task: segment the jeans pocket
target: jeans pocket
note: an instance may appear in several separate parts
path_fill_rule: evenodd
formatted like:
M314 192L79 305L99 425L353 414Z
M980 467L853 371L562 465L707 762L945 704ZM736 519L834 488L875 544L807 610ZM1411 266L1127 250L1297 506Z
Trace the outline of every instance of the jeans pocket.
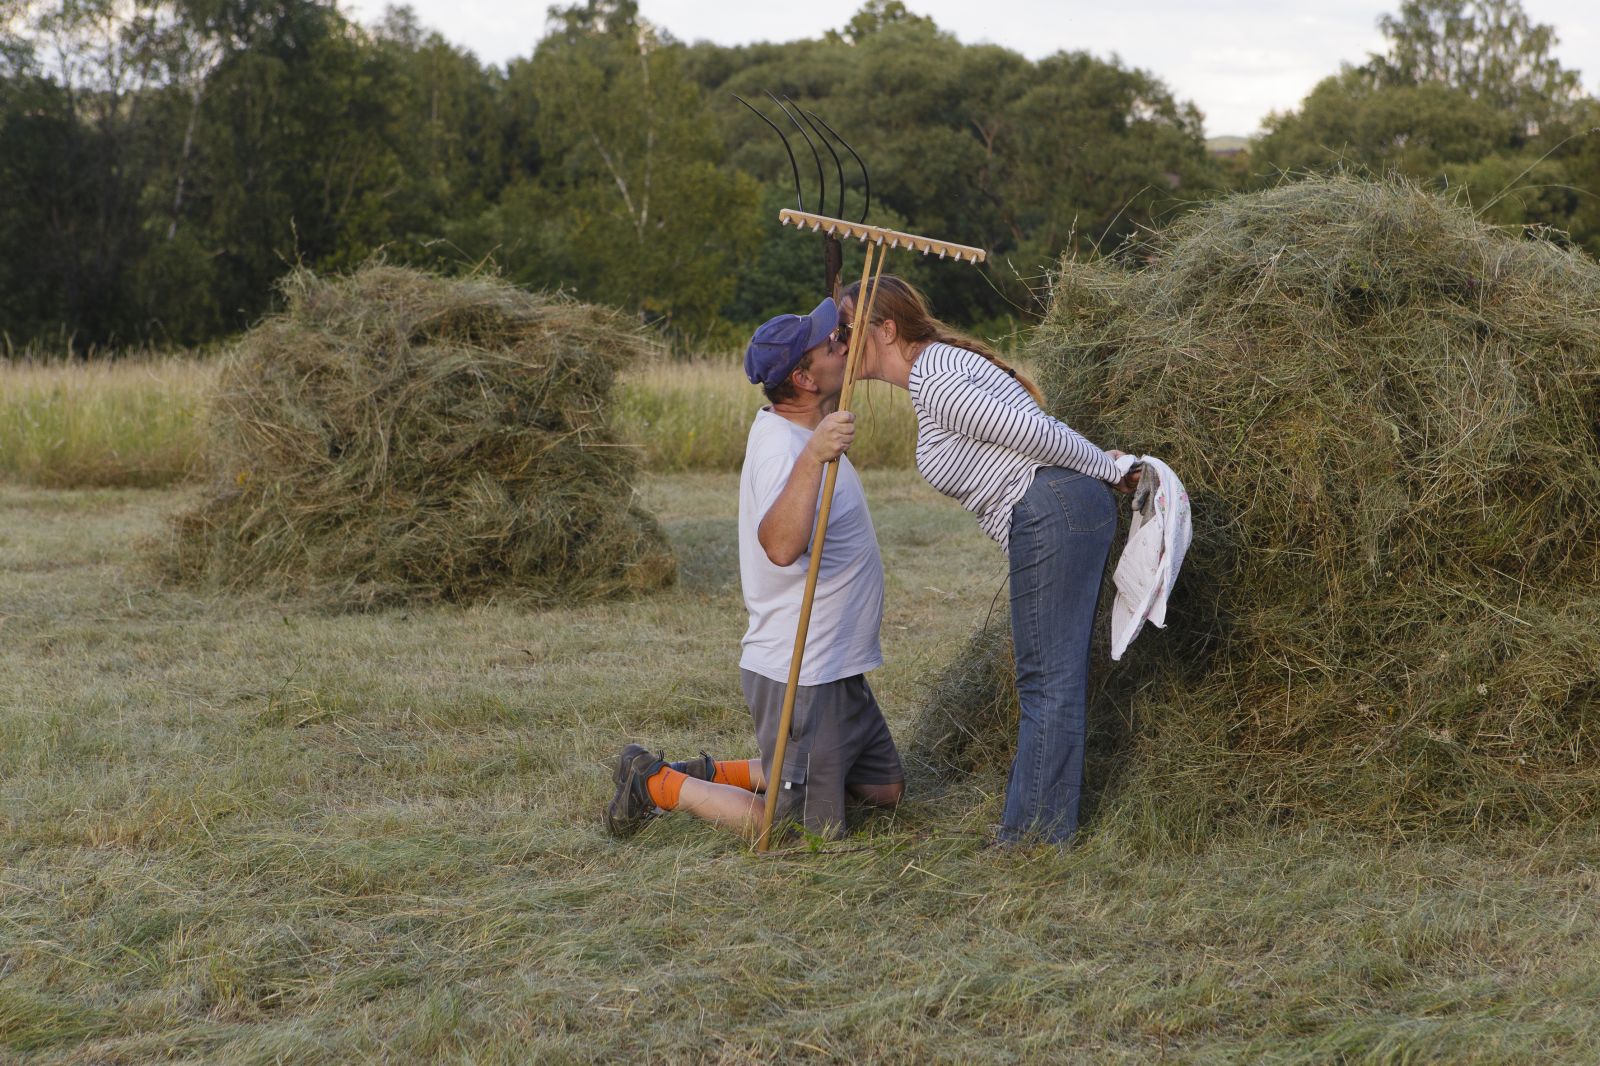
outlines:
M1116 521L1116 510L1110 498L1110 489L1097 479L1081 473L1064 471L1051 474L1047 485L1067 521L1068 529L1074 532L1095 532Z

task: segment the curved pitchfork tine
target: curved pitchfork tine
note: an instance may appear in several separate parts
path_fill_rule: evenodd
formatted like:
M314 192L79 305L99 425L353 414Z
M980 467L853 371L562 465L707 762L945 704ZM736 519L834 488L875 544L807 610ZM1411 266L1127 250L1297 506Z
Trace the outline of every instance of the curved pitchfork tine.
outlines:
M830 154L835 164L838 181L838 205L835 217L843 218L844 200L844 177L842 169L842 165L836 152L827 138L813 121L814 115L797 107L796 108L806 120Z
M816 167L819 181L819 209L825 210L826 187L819 156L805 128L783 102L769 91L765 91L765 95L775 103L791 122L801 133L812 153Z
M809 114L852 155L861 171L864 188L864 200L862 212L858 222L865 223L870 203L870 180L867 169L859 154L827 123L814 113Z
M787 139L782 130L761 112L736 94L730 93L733 97L750 110L777 133L784 146L790 161L799 210L805 211L797 164L794 155Z

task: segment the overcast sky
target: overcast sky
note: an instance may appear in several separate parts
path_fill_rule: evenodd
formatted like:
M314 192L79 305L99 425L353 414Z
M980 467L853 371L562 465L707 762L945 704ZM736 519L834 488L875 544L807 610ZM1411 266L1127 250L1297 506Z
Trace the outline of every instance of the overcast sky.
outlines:
M1034 59L1062 50L1084 50L1150 71L1163 79L1179 99L1194 101L1205 115L1208 136L1253 134L1269 111L1294 108L1316 81L1337 71L1341 61L1359 62L1383 45L1375 23L1381 14L1399 10L1400 0L1121 0L963 0L906 0L908 9L930 17L965 43L998 43ZM642 16L683 40L732 44L814 38L847 22L862 0L814 0L783 4L768 0L639 0ZM518 0L410 0L422 23L493 64L529 54L544 31L547 3ZM1586 91L1600 92L1600 9L1595 0L1522 0L1532 21L1554 25L1561 40L1557 52L1564 67L1581 70ZM386 0L346 0L345 6L358 20L371 21L387 6Z

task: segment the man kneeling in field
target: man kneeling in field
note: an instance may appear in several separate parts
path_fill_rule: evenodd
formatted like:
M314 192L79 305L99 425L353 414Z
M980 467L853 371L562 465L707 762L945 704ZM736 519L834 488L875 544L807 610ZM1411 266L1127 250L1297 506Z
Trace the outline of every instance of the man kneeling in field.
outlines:
M605 825L614 836L630 836L661 810L680 809L753 838L759 831L809 563L809 553L826 462L840 462L782 772L776 822L801 822L809 832L832 837L844 829L846 796L872 804L895 805L904 793L904 775L892 737L863 674L883 664L879 641L883 599L883 573L876 537L859 478L845 454L855 434L854 414L836 411L845 373L847 346L837 335L837 308L830 297L808 315L783 315L765 322L755 333L744 358L747 376L762 386L771 406L758 411L749 436L740 485L739 526L741 583L749 617L740 665L743 692L753 718L761 759L718 762L708 756L671 764L634 743L623 748L615 770L616 793L605 811Z

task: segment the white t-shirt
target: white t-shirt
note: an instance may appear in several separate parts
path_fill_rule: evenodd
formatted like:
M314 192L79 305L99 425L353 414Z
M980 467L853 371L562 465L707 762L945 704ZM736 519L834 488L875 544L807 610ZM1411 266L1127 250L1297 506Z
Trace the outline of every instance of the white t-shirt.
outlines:
M846 455L840 460L799 682L810 687L871 671L883 664L879 638L883 606L883 573L875 531L858 475ZM767 556L758 539L759 524L782 491L812 432L765 408L758 413L750 431L741 478L739 509L740 576L750 622L742 643L741 668L780 682L787 682L810 559L809 550L788 566L778 567Z

